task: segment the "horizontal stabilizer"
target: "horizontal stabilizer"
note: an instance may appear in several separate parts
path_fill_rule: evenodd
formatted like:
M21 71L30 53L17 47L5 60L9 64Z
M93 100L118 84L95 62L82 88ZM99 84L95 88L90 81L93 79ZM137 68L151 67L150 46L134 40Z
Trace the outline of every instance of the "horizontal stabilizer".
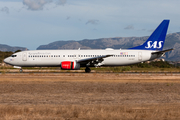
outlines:
M152 52L152 54L159 54L166 53L166 52L174 50L173 48L165 50L162 51Z

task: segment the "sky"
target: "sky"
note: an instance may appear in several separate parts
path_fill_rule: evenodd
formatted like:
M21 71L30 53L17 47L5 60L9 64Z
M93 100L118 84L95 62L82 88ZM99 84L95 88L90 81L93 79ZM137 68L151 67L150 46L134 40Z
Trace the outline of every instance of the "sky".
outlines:
M180 0L0 0L0 44L4 44L12 46L18 46L25 47L31 50L33 50L42 45L61 40L72 40L95 39L101 38L120 37L136 37L149 36L158 25L165 19L170 19L170 23L168 33L180 32Z

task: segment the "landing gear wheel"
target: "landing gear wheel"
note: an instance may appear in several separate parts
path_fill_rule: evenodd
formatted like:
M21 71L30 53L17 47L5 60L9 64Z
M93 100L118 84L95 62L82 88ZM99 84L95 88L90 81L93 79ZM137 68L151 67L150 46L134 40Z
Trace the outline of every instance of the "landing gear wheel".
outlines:
M18 71L21 73L24 71L21 69Z
M86 73L90 73L91 71L92 70L88 67L86 67L85 71Z

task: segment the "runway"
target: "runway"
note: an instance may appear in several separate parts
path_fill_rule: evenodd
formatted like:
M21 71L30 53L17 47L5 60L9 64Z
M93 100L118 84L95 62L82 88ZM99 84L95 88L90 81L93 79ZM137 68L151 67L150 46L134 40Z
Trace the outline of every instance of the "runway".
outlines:
M78 74L84 75L89 74L89 75L96 74L108 74L115 75L113 74L118 75L127 75L142 76L157 76L155 75L162 76L180 76L180 73L178 72L118 72L114 73L110 72L98 72L94 73L94 72L89 73L81 72L21 72L23 73L15 72L5 72L7 73L0 72L0 75L5 75L3 74L10 75L31 75L29 74L38 75L43 75L45 74L50 75L54 74L52 75L60 75L64 74L68 75L72 74L77 75L75 74L79 75Z
M85 74L96 74L94 73L99 74L120 74L135 75L158 75L156 74L161 75L178 75L176 76L180 75L180 72L176 72L162 71L156 72L158 71L151 72L153 71L148 71L148 72L146 71L142 72L132 71L116 72L100 72L92 70L91 73L85 73L85 71L83 70L54 70L48 69L44 70L34 69L26 69L22 71L24 72L20 73L18 69L7 69L5 70L0 70L0 75L5 74L18 74L22 75L31 74L72 74L70 73L76 74L80 74L78 73Z

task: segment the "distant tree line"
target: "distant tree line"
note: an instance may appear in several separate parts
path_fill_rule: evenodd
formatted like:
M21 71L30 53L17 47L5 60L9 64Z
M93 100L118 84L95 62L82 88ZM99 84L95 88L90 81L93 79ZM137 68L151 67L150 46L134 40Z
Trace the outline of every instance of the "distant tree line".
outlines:
M175 68L175 66L171 64L168 63L170 62L164 61L153 61L149 63L142 63L131 65L131 67L145 68Z

